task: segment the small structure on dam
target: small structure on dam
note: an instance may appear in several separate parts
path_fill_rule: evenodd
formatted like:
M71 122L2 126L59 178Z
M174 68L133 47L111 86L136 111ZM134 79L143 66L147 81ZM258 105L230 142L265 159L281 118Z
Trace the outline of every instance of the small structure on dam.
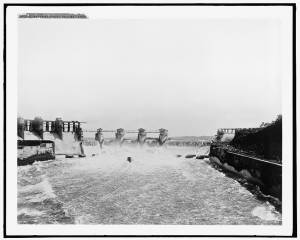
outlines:
M98 128L96 133L95 135L95 139L98 143L99 141L100 148L102 148L104 141L103 132L102 128Z
M258 128L222 128L218 129L218 133L221 133L226 134L224 133L231 134L235 134L237 130L238 131L245 130L253 131L257 131L263 129L260 127Z
M32 129L30 130L38 135L38 138L39 136L42 140L43 139L43 135L44 131L43 126L43 119L40 117L35 117L33 121L31 123Z
M116 130L115 136L116 142L121 144L124 140L125 132L126 131L122 128L120 128Z
M137 142L141 145L143 145L145 142L147 137L147 133L145 129L141 128L139 128L138 131L138 135Z
M163 145L168 139L168 130L162 128L160 129L159 130L159 140L158 138L159 145Z

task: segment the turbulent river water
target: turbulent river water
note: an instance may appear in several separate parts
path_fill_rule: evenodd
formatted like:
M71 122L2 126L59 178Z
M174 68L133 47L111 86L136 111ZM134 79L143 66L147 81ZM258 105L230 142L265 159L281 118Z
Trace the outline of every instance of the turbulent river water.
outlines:
M184 158L186 154L206 153L209 147L195 148L188 147L148 148L125 147L107 147L102 151L95 147L85 147L87 158L68 158L60 157L54 160L42 162L37 162L31 165L18 167L18 224L25 224L163 224L277 224L281 224L281 214L268 202L259 200L235 180L226 176L211 166L208 159ZM132 163L127 162L127 157L132 157ZM92 155L96 150L96 155Z

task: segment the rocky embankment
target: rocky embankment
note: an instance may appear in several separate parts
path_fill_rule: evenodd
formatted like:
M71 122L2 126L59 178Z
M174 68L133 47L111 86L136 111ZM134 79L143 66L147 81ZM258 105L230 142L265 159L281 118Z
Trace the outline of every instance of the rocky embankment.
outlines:
M281 201L282 195L282 126L282 120L280 116L277 120L262 128L254 129L243 129L237 130L234 137L231 141L226 143L221 141L213 143L210 148L210 161L225 171L233 173L241 177L258 186L262 193L269 197L271 202L281 205L276 199ZM272 197L276 197L275 201Z

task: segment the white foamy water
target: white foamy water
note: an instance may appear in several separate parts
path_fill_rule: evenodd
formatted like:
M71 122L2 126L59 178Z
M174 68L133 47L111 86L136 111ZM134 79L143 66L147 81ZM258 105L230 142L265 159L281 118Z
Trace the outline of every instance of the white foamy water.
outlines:
M53 223L58 224L70 223L91 224L281 224L281 215L270 204L259 200L237 182L212 167L207 159L184 158L188 154L206 154L209 147L198 148L184 147L152 147L106 147L101 151L98 147L85 147L86 158L73 158L67 159L62 156L53 161L39 162L29 166L18 167L18 223L33 224ZM128 156L133 160L130 164L127 160Z
M75 138L74 133L68 132L64 132L63 135L63 139L60 139L58 135L56 133L44 132L44 139L51 140L55 142L55 152L58 154L79 154L81 153L79 145L79 142L75 140Z
M255 216L256 216L263 220L268 221L278 221L280 220L280 216L275 210L274 205L273 207L270 203L266 202L267 203L264 203L260 206L255 207L252 211L252 215Z
M25 208L22 208L18 210L18 215L22 215L23 214L33 216L40 216L44 213L42 212L37 210Z

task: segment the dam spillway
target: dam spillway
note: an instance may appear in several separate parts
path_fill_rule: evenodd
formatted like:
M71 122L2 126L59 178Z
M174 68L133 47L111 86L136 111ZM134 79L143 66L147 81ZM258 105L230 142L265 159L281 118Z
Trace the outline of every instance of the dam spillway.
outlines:
M281 224L281 214L270 204L266 201L259 200L235 180L218 171L211 166L207 158L202 160L184 158L188 154L205 154L210 150L207 146L199 148L170 146L161 148L145 147L131 147L127 146L119 147L109 146L101 150L96 146L85 146L85 152L88 157L67 159L59 156L55 161L37 162L32 165L18 167L18 224L27 224L41 223L50 224L71 224L75 223L86 224L223 224ZM132 159L131 163L125 161L129 155Z
M75 155L81 157L85 156L83 145L84 139L82 124L87 122L73 121L65 121L59 117L54 120L56 121L46 120L40 117L36 117L33 119L23 119L22 117L18 117L17 121L18 147L18 152L17 165L23 165L30 164L36 161L44 161L52 159L55 159L55 155L64 155L71 158ZM153 143L161 146L169 140L168 135L168 130L162 128L155 131L147 131L143 128L139 128L138 131L126 130L122 128L118 128L117 130L103 130L101 127L96 130L84 130L84 132L90 132L95 133L95 137L92 142L98 142L101 149L105 140L104 133L110 132L111 133L115 133L115 139L112 141L105 141L108 143L114 143L121 146L124 142L128 141L131 143L136 143L143 145L150 140ZM137 134L137 139L135 140L124 138L127 133L132 133ZM147 133L153 133L160 134L155 138L151 138L147 137ZM49 143L53 144L50 147Z

